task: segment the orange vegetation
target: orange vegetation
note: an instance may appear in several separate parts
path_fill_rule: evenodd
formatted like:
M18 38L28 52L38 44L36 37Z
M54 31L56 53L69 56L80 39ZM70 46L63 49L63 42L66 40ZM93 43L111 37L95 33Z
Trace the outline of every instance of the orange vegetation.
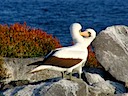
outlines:
M25 24L27 23L22 24L16 23L14 24L9 26L7 25L0 25L0 55L6 57L33 57L45 55L50 51L53 49L60 47L61 47L61 46L57 38L53 38L53 36L48 34L40 29L38 29L30 28L30 27Z
M93 51L91 46L88 47L88 53L89 51L88 56L88 57L86 65L88 67L101 67L101 66L97 59L96 58L94 51Z

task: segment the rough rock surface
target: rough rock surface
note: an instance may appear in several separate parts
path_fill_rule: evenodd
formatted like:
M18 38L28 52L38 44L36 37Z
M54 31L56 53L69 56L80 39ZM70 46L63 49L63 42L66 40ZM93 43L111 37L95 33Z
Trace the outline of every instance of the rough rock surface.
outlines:
M84 91L87 89L87 85L84 81L77 79L75 81L71 81L63 79L59 80L61 79L51 79L51 80L46 82L42 82L38 84L32 84L16 87L9 89L6 90L1 92L1 95L10 96L88 96L87 92L88 93L89 92Z
M86 77L88 84L89 82L90 90L94 91L95 90L96 90L98 94L98 92L101 93L110 93L113 94L111 93L116 94L125 93L126 91L126 89L124 85L117 82L115 82L108 80L104 81L106 80L100 76L100 75L95 73L91 73L87 72L86 74L85 72L85 77Z
M87 80L90 86L91 85L95 83L101 82L102 81L106 81L98 74L92 74L88 72L86 72L85 75Z
M4 89L0 91L0 96L128 96L125 94L121 94L115 95L113 94L114 90L113 89L115 88L112 88L113 86L108 83L104 85L110 85L103 88L105 81L104 83L94 84L100 86L100 87L89 86L87 83L82 80L81 80L77 78L73 78L73 80L72 81L64 79L58 78L53 78L55 79L51 79L44 81L46 82L42 81L37 82L33 83L28 83L27 81L25 85L23 85L12 87L17 83L19 82L13 82L13 83L9 89L7 87ZM112 89L111 91L111 87Z
M35 58L4 58L5 63L4 63L6 70L7 68L7 72L9 75L9 79L8 77L5 81L7 82L21 80L28 80L32 82L36 81L45 80L47 79L56 77L61 76L61 73L59 72L47 70L45 70L32 74L29 73L30 71L40 64L41 64L41 62L43 59L43 57L39 57Z
M89 75L89 79L86 80L88 80L93 79L91 83L92 84L87 84L86 82L75 77L73 77L73 80L67 80L63 79L60 77L53 78L45 80L43 80L35 82L29 82L28 80L24 80L12 81L10 83L6 84L0 84L1 85L0 92L0 96L16 96L14 95L23 96L57 96L116 96L113 94L117 93L115 94L119 93L119 96L123 96L123 93L126 93L126 89L125 89L124 85L120 84L116 82L108 81L109 80L105 81L100 75L99 77L97 73L95 73L95 71L98 72L100 70L95 69L94 73L92 73L86 72L90 74ZM86 74L87 78L88 78L88 77ZM98 79L98 80L96 79L97 77ZM92 72L92 69L91 70Z
M107 71L115 78L120 81L125 82L127 85L128 79L128 27L121 25L116 25L118 26L113 26L109 27L104 30L100 32L96 38L93 43L95 54L96 52L96 56L98 60L105 69Z
M128 93L123 93L125 94L118 94L114 96L128 96Z

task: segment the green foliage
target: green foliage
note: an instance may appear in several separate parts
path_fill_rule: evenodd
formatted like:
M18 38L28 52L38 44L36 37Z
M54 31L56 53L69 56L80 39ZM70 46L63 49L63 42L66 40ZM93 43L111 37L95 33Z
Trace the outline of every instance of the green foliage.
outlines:
M53 38L53 36L48 34L45 32L39 29L30 28L30 27L25 24L27 23L22 24L16 23L14 24L9 26L7 25L0 25L0 55L4 57L32 57L43 56L45 55L50 51L56 48L61 47L61 46L57 38Z

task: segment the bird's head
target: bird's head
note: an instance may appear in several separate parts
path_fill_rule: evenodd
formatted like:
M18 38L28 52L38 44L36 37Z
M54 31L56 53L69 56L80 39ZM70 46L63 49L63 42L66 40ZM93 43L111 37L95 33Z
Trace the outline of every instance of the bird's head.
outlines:
M86 42L86 46L87 46L93 41L96 36L96 32L92 29L86 29L86 30L82 32L81 29L82 31L82 26L78 23L73 23L70 28L70 30L74 43L77 43L81 44L79 43L84 44L82 43Z
M87 38L88 37L90 37L95 38L96 36L96 32L92 29L86 29L85 31L81 32L80 31L80 35Z
M77 32L81 31L82 27L79 23L74 23L70 26L70 30L74 32L74 31Z

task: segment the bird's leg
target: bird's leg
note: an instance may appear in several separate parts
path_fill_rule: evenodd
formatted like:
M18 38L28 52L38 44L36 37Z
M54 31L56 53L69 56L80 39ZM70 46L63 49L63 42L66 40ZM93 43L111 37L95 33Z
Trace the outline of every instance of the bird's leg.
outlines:
M65 76L65 72L64 71L60 72L62 73L62 78L66 77Z
M65 78L66 74L65 73L67 72L63 71L61 72L62 74L62 78Z
M72 73L73 72L69 73L69 79L72 80Z
M79 68L79 79L81 79L82 69L81 65Z

